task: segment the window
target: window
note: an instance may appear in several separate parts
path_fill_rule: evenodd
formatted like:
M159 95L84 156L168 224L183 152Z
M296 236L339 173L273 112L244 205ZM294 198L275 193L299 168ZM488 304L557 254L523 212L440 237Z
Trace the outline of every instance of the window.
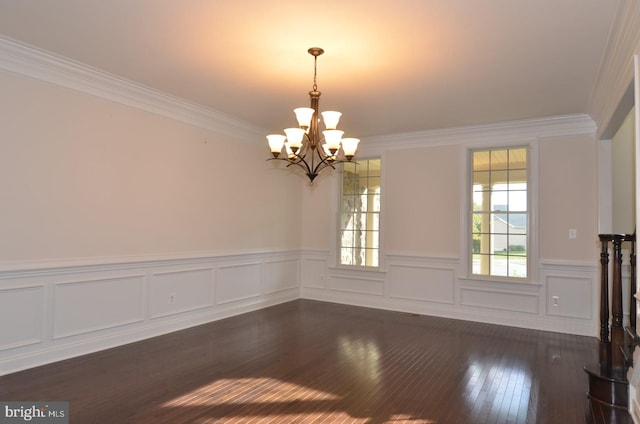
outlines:
M507 277L524 279L528 277L529 216L528 209L527 171L528 147L515 147L472 151L472 209L470 226L472 235L471 258L471 270L474 275Z
M379 265L380 198L381 192L381 161L379 158L343 163L341 198L339 261L340 265L375 267Z

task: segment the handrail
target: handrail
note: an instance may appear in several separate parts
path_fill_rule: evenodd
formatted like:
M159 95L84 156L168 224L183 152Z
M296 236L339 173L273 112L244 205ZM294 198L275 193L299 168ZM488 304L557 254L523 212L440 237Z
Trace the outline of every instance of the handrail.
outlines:
M631 270L630 274L629 295L629 327L635 331L636 327L636 301L635 297L636 287L636 272L635 268L636 264L635 243L636 237L635 232L631 234L600 234L601 250L600 256L601 268L600 303L600 341L605 342L610 342L609 321L612 327L623 327L622 263L623 259L622 250L622 243L631 242L630 257ZM609 302L609 244L613 245L613 258L611 300Z

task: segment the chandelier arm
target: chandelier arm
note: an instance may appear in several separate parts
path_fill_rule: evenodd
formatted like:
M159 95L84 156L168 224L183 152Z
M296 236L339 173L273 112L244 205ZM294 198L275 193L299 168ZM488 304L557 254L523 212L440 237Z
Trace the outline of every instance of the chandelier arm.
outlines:
M313 172L306 161L305 162L304 157L297 157L297 159L281 158L275 158L271 157L273 158L269 158L266 160L277 160L287 162L287 167L288 167L292 165L296 165L300 167L308 174Z
M290 164L294 164L299 166L304 169L307 174L312 172L313 165L313 161L311 167L305 159L308 153L309 148L308 144L303 144L298 153L291 159L287 158ZM311 159L313 160L313 150L311 153ZM304 136L309 140L308 134Z
M323 160L322 162L318 164L315 169L315 173L319 173L320 172L324 169L328 167L335 169L335 165L343 163L351 162L353 162L345 159L339 159L341 160L327 161Z

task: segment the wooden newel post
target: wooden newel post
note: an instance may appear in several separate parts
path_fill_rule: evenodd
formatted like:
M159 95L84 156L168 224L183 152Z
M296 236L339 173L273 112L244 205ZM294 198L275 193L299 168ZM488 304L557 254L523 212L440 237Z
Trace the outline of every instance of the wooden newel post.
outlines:
M608 292L609 294L608 285L608 265L609 261L608 244L608 239L605 235L600 235L601 245L601 252L600 256L601 268L600 306L600 340L603 342L609 342L609 305Z
M624 235L614 235L613 239L614 259L612 275L612 326L617 327L622 327L623 323L623 313L622 290L622 243L625 237Z

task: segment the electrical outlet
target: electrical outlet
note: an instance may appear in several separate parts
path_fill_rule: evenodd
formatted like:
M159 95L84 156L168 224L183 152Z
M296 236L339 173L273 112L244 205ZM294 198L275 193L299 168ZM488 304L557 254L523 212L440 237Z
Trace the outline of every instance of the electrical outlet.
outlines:
M552 296L553 304L554 307L559 307L559 301L560 297L558 296Z
M569 229L569 239L576 239L577 237L577 230L575 229Z
M175 301L175 294L170 294L169 297L169 303L174 303Z

